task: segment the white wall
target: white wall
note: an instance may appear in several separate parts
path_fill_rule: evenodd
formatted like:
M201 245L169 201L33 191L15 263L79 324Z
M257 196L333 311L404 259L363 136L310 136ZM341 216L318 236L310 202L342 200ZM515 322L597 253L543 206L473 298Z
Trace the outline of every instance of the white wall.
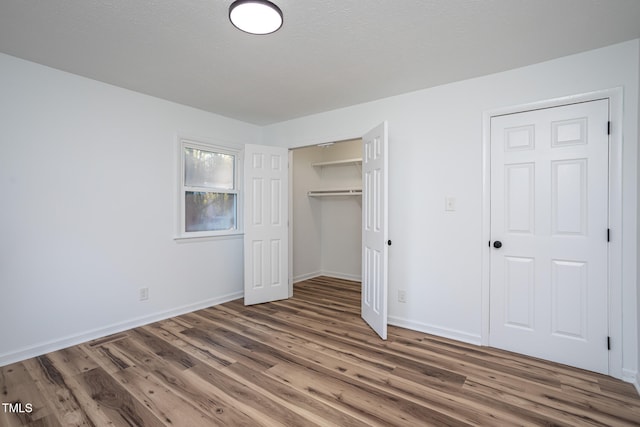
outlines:
M293 147L360 136L384 120L389 121L389 231L393 244L389 252L389 319L392 323L476 343L480 342L482 329L481 306L482 254L487 249L482 234L482 113L493 109L622 86L624 99L623 160L623 269L622 276L623 308L623 369L626 380L636 376L638 363L637 278L637 242L638 84L639 39L624 43L523 68L433 88L272 125L264 128L265 143ZM445 196L457 197L457 212L444 212ZM406 290L407 304L397 303L396 296L399 289Z
M245 143L260 143L261 128L122 89L0 54L0 223L0 365L174 314L242 296L242 239L181 243L175 242L177 205L177 134L206 137L221 144L240 147ZM145 303L137 300L140 287L149 287L151 297Z
M323 148L314 146L293 150L293 279L297 281L323 274L353 280L360 280L361 270L361 196L307 197L308 190L346 188L361 188L361 166L345 165L321 167L313 167L312 164L318 162L361 158L361 139L339 143Z

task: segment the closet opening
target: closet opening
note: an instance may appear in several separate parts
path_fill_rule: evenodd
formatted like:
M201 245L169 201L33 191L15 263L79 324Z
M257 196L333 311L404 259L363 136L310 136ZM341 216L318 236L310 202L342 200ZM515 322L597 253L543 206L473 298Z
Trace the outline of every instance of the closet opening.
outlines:
M321 276L327 276L333 278L361 282L362 268L362 138L291 149L289 154L290 164L290 193L289 262L292 284Z

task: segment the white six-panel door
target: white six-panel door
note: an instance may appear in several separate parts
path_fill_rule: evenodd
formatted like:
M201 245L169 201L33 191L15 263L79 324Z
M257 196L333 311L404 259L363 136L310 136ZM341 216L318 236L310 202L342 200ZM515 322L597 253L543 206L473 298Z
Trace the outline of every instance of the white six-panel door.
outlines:
M387 295L388 281L387 277L388 251L387 241L388 237L387 216L388 216L387 179L387 123L385 122L363 136L363 161L362 165L363 181L362 225L362 276L361 313L362 317L382 339L387 339Z
M244 159L244 193L245 199L244 220L244 299L245 305L261 303L288 298L290 296L288 278L288 150L284 148L247 144L245 148Z
M608 202L608 99L495 117L491 118L491 216L490 345L504 349L603 373L608 373L607 333L608 329L607 299L608 295L607 252Z

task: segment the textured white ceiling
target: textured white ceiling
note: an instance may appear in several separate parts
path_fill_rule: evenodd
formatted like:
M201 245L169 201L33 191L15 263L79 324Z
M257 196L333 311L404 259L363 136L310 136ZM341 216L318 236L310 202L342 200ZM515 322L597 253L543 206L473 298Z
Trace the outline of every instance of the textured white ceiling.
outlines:
M237 30L228 21L228 7L233 0L0 0L0 51L15 56L119 86L256 124L263 125L468 78L505 70L640 37L640 0L273 0L284 12L284 26L276 33L265 36L250 35Z

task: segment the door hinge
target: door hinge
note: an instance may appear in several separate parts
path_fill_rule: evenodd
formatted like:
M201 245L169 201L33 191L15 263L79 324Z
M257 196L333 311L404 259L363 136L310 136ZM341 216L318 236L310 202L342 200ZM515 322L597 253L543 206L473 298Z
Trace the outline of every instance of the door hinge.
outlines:
M609 336L607 338L607 350L611 350L611 340Z
M607 126L607 135L610 135L611 133L611 123L612 122L608 121Z
M610 242L610 230L608 227L607 232L607 242Z

